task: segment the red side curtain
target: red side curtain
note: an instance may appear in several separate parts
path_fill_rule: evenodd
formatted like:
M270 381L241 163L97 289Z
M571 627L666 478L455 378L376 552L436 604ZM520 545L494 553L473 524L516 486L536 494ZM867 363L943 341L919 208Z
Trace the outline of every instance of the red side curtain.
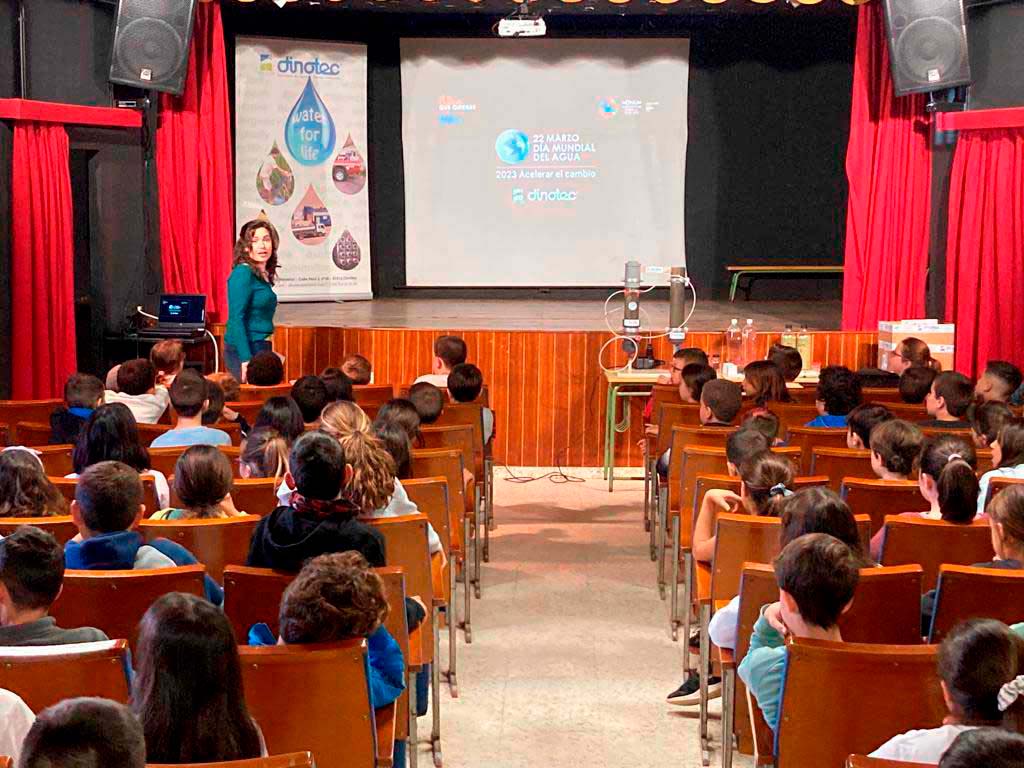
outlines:
M206 293L209 320L225 319L227 312L226 278L229 271L234 240L233 207L232 148L224 37L219 2L198 3L184 93L179 97L161 95L156 145L161 234L161 254L165 289L169 292Z
M922 318L925 310L925 282L928 264L931 164L923 96L894 97L881 2L862 4L859 10L851 112L851 126L846 163L849 191L845 249L842 329L847 330L875 330L879 320Z
M980 375L988 359L1000 359L1024 365L1024 347L1020 341L1024 332L1024 129L964 131L960 133L951 172L947 247L946 304L947 321L956 323L955 368L968 375Z
M62 397L65 379L76 370L76 340L74 310L74 288L73 213L70 180L68 135L62 125L16 122L14 129L12 168L12 261L11 272L12 308L12 394L15 399Z

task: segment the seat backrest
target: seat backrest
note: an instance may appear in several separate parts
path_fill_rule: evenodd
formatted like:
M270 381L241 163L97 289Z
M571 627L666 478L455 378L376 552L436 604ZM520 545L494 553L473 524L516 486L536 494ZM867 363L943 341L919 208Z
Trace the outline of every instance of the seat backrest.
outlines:
M780 423L780 434L786 434L790 428L803 426L819 416L816 404L792 403L793 404L771 403L769 409L778 416Z
M152 442L157 437L173 429L173 424L155 423L157 424L139 423L137 426L140 440L142 444L148 447Z
M659 424L659 429L656 450L659 456L671 446L673 438L673 427L677 425L683 426L700 427L699 404L686 404L678 402L666 403L661 406L660 413L656 410L654 414L654 423Z
M930 643L939 643L957 623L966 619L980 617L996 619L1008 624L1020 622L1024 602L1024 570L1015 570L954 565L942 565L939 572L933 617L929 637Z
M887 387L883 388L862 388L862 401L865 403L877 403L884 404L888 407L889 403L903 403L902 397L898 388L894 387Z
M286 382L278 385L266 386L257 386L246 384L241 384L239 392L239 401L254 401L263 403L271 397L280 396L289 396L292 388L291 384Z
M135 647L139 622L154 600L169 592L182 592L203 596L204 592L204 567L200 565L142 570L66 570L62 591L50 611L59 626L70 628L74 627L93 626L105 632L109 638L127 638L131 647Z
M986 508L994 496L1007 487L1014 485L1024 485L1024 478L998 477L991 477L989 483L988 495L985 500Z
M283 478L250 478L246 479L234 478L231 493L233 502L237 510L245 513L262 517L270 514L278 505L276 491Z
M101 697L124 703L128 702L130 665L127 640L122 639L65 645L8 647L0 647L0 688L16 692L35 713L64 699L85 696Z
M74 472L72 458L74 446L69 444L47 445L33 447L38 453L47 475L53 477L62 477Z
M483 446L483 411L484 405L480 403L455 403L446 405L434 425L438 426L468 425L473 427L475 445Z
M651 394L652 403L651 416L651 422L656 424L660 423L662 407L666 405L682 405L679 396L678 386L665 384L656 384L652 387ZM695 424L699 424L699 420Z
M669 509L682 511L685 515L687 510L692 510L697 477L701 475L727 475L727 461L724 447L696 446L682 446L680 441L680 450L673 449L670 461L668 483L668 501ZM689 526L683 525L682 530L687 531Z
M450 553L451 537L448 487L445 477L434 477L402 480L402 485L411 501L415 503L420 512L426 514L431 524L441 541L442 547L445 553Z
M848 611L840 617L839 626L843 639L848 642L911 645L921 643L920 611L923 571L919 565L900 565L888 567L873 567L860 569L860 576L854 599Z
M988 521L984 519L965 524L958 524L916 517L887 516L885 520L881 558L882 565L919 564L924 570L923 587L926 591L934 588L938 578L939 569L942 564L957 564L968 565L991 560L994 554Z
M425 637L432 637L432 618L433 584L427 535L427 527L428 519L425 514L419 514L370 519L365 521L384 535L388 566L400 566L405 574L406 593L411 597L418 597L427 609L427 615L423 623ZM432 650L425 647L424 651L427 656L432 655Z
M801 473L805 475L811 474L812 452L814 448L822 447L837 448L846 448L847 428L824 428L799 426L789 428L786 438L787 445L796 446L802 448Z
M52 434L52 429L49 423L45 423L22 421L19 420L16 424L12 433L12 442L22 445L35 447L48 445Z
M883 527L886 515L894 512L915 511L927 511L931 506L921 495L917 481L908 480L904 481L892 480L854 478L844 478L840 493L855 514L868 514L872 522L872 535Z
M225 407L236 412L246 419L250 426L254 424L259 413L263 406L263 402L258 400L253 400L249 401L234 401L225 403ZM216 426L220 428L219 422Z
M420 428L420 435L425 449L456 449L462 453L463 465L472 470L477 478L482 470L483 460L483 449L482 438L478 439L472 426L467 424L457 424L446 426L427 425Z
M241 515L236 517L217 519L180 520L141 520L138 529L147 542L157 538L165 538L175 542L189 550L199 562L205 565L207 573L217 582L221 582L225 565L243 565L246 561L252 536L260 520L259 515Z
M316 768L311 751L281 754L243 760L196 764L175 764L173 768ZM172 768L172 766L163 764L147 763L145 768Z
M947 712L936 672L936 647L925 645L889 645L818 641L796 638L789 646L782 697L777 742L777 768L843 765L848 754L870 752L896 734L909 730L941 726ZM836 706L837 692L842 692L843 706Z
M913 423L919 421L925 420L930 418L927 413L926 406L924 403L918 404L914 404L899 402L889 402L885 405L897 418L909 421Z
M42 399L38 400L0 400L0 426L7 427L10 437L14 437L15 426L17 422L26 422L48 424L50 417L54 410L63 406L63 399Z
M39 528L52 534L62 546L79 533L70 515L63 515L59 516L39 517L0 517L0 537L9 535L22 525L30 525Z
M970 443L972 439L970 428L965 428L921 427L921 431L925 438L935 438L949 435L962 438Z
M155 480L152 475L140 475L143 487L143 500L147 513L161 509L156 491ZM62 494L69 504L75 500L75 493L77 486L77 478L54 477L50 475L49 479Z
M825 475L829 477L829 487L836 492L840 491L844 477L853 477L872 478L876 477L871 465L871 451L864 449L832 448L817 447L812 449L811 474L818 475Z
M406 593L404 572L401 567L391 566L372 569L382 580L389 609L384 625L388 632L395 640L401 651L403 659L409 659L409 631L406 617L405 604ZM402 740L407 738L409 722L409 691L407 687L396 701L395 714L395 739Z
M445 477L448 486L450 514L450 524L452 544L459 552L462 548L462 530L461 521L468 510L463 477L463 455L461 451L453 449L418 449L412 451L410 465L413 478ZM473 500L469 500L470 506Z
M312 751L317 768L374 768L376 764L376 743L375 722L369 694L366 640L356 639L329 645L306 645L239 648L246 701L250 713L261 729L270 752L308 751Z
M359 406L374 405L380 406L386 403L395 396L393 384L368 384L366 385L355 385L352 387L354 400Z
M266 623L275 637L279 634L279 608L284 591L297 574L276 570L229 565L223 571L224 611L233 628L238 644L246 644L249 628L258 623Z
M761 517L744 514L720 514L717 519L714 559L712 565L711 594L712 604L722 600L728 600L739 593L743 565L747 562L771 563L780 550L781 520L775 517Z
M152 469L162 472L165 476L170 477L174 474L176 463L180 457L190 446L175 446L177 447L149 448L150 464ZM237 477L238 469L238 458L240 454L240 450L236 445L230 446L217 446L219 450L227 456L233 467L233 474Z

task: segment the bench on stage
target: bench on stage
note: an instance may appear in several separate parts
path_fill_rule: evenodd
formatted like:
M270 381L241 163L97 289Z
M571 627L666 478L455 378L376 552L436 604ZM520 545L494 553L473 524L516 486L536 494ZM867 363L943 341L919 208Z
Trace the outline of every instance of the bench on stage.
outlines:
M767 275L781 275L785 276L804 275L843 274L843 265L777 265L764 264L760 265L727 265L727 271L732 274L729 295L730 302L734 302L739 283L740 277L748 274L750 278L745 286L746 300L750 299L751 286L755 278Z

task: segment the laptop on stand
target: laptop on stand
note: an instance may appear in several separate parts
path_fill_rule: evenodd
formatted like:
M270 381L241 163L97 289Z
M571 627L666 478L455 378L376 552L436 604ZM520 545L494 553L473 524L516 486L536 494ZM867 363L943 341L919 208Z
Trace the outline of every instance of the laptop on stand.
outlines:
M198 294L161 294L157 325L139 329L138 336L162 339L167 338L189 338L203 335L206 329L205 322L206 295Z

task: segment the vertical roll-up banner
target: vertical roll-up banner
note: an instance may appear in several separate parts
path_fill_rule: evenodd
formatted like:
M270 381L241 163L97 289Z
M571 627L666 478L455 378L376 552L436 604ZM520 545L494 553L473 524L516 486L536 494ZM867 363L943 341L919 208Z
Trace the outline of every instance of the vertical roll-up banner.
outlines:
M367 99L367 58L365 45L281 39L240 37L236 45L235 74L236 228L263 214L280 233L278 280L275 288L281 301L317 301L371 298L366 109Z

